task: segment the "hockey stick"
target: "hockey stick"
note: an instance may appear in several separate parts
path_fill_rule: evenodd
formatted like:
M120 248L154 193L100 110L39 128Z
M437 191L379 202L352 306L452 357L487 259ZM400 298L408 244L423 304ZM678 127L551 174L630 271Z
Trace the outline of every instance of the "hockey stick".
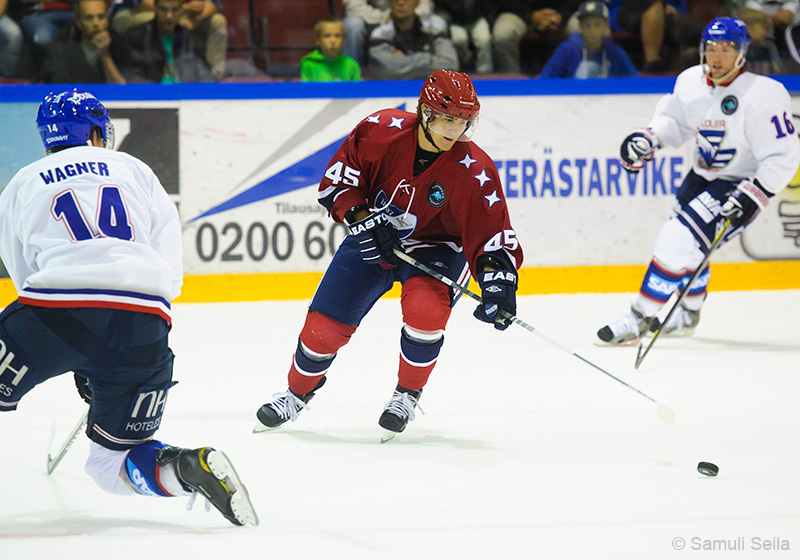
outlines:
M675 413L670 409L645 393L615 376L587 359L574 352L517 317L501 309L501 314L507 319L533 333L552 345L578 359L647 399L658 405L657 414L661 420L668 424L675 422ZM482 303L482 298L467 288L439 273L395 247L394 252L401 260L423 271L454 289L466 295L477 302Z
M640 342L635 363L635 369L637 369L647 355L663 328L676 311L690 289L691 285L706 267L713 251L717 248L730 224L730 220L726 219L725 223L714 239L706 255L691 276L684 289L680 291L676 300L663 322L662 321L643 353L642 351L643 344Z
M47 462L47 474L50 475L55 470L74 443L80 433L86 425L88 420L89 408L86 408L78 421L54 457L48 451Z

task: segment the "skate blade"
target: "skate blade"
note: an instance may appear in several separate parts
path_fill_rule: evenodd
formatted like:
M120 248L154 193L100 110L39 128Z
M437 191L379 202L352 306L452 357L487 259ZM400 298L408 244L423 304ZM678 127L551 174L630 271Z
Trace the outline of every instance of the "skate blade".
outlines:
M222 452L216 450L209 453L206 459L206 463L214 476L219 480L224 483L231 495L230 506L237 521L242 525L251 525L256 526L259 524L259 520L246 488L232 464L226 455Z
M595 337L594 345L601 347L629 347L637 345L641 342L641 338L637 338L622 342L617 343L609 342L604 341L598 337Z
M381 436L380 443L382 444L387 442L395 438L398 434L398 432L387 430L384 429L382 434Z
M276 430L280 427L269 427L264 425L259 422L257 422L256 426L253 428L252 433L262 433Z

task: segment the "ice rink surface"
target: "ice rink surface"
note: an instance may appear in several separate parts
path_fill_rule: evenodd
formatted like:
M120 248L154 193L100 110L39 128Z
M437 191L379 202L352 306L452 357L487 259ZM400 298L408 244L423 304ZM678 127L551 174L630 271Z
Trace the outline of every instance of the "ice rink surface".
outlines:
M654 403L516 325L501 333L471 318L472 302L463 300L455 308L441 356L420 403L424 410L402 435L382 445L377 419L396 382L400 319L399 300L381 300L333 365L326 384L296 422L272 433L252 434L256 409L275 392L285 390L287 371L305 313L305 301L176 305L171 345L176 355L175 378L159 439L185 447L214 446L228 453L249 489L262 523L256 528L235 528L214 511L205 514L200 498L189 513L184 499L106 496L81 470L89 445L83 435L51 477L44 470L52 427L57 447L84 409L69 375L50 381L27 396L16 413L0 415L0 554L3 559L282 558L305 559L563 559L799 558L800 546L800 290L711 293L694 338L659 340L638 371L633 368L637 348L593 347L595 330L624 312L633 294L530 296L520 298L518 315L547 335L674 410L678 421L668 426L659 420ZM718 464L720 476L706 479L695 470L699 460Z

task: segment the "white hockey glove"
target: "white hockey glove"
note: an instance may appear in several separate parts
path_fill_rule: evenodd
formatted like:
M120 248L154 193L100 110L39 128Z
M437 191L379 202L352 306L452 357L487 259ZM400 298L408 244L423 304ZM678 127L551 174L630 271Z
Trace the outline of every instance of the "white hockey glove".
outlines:
M660 146L658 139L651 129L647 128L634 128L628 135L622 143L620 150L621 165L629 172L637 173L644 167L644 163L653 159L654 151Z
M749 223L757 216L760 211L766 207L769 197L773 195L765 191L756 180L752 182L748 180L742 180L733 191L729 192L727 200L723 204L721 208L720 214L729 219L732 227L736 228Z

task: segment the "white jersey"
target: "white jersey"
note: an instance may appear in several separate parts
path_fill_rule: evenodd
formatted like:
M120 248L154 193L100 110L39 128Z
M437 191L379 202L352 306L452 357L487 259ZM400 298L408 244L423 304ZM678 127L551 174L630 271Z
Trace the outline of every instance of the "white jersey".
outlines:
M757 180L767 192L774 194L786 187L800 167L800 147L792 117L791 97L782 84L770 78L746 72L740 74L729 86L709 86L702 67L698 65L687 69L678 76L673 92L660 99L650 126L657 136L662 146L678 147L694 136L697 145L693 155L693 170L707 180L721 179L736 181L744 179Z
M183 277L181 230L177 210L154 173L146 164L127 154L90 146L67 148L22 168L0 194L0 255L18 292L20 303L49 307L105 307L158 314L169 321L171 301L179 295Z

